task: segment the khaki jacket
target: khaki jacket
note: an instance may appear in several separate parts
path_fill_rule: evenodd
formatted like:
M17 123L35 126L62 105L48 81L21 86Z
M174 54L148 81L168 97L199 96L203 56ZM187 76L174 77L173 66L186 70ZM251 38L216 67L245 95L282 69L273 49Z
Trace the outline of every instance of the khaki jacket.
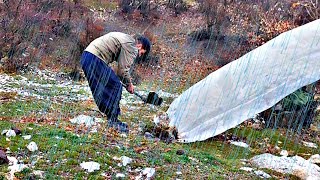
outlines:
M101 59L107 64L109 64L115 61L118 65L117 75L119 76L126 85L131 83L130 69L138 53L138 49L135 45L135 39L131 36L127 34L119 32L111 32L98 38L91 42L85 51L89 52L95 55Z

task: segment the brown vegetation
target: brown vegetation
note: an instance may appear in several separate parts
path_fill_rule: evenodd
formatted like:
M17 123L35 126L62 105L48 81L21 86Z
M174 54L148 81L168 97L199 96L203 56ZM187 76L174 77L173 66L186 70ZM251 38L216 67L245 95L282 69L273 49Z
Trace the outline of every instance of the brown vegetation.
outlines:
M165 82L172 84L173 78L179 76L179 84L186 87L198 81L216 69L241 56L254 48L263 44L281 33L311 21L319 17L319 5L313 1L305 1L293 2L285 0L281 1L270 0L261 2L232 0L201 0L195 1L167 0L163 1L137 0L122 0L100 3L99 9L88 6L89 2L80 0L66 1L62 0L56 1L43 0L37 1L30 0L10 2L5 0L0 5L1 22L0 35L1 39L0 44L0 68L6 72L16 72L26 68L31 64L39 67L66 71L78 76L79 72L78 64L80 56L85 47L95 38L108 31L116 30L134 33L143 33L152 39L153 45L152 54L150 58L151 62L136 68L145 76L162 76ZM155 32L167 24L165 32ZM116 2L119 8L113 7Z

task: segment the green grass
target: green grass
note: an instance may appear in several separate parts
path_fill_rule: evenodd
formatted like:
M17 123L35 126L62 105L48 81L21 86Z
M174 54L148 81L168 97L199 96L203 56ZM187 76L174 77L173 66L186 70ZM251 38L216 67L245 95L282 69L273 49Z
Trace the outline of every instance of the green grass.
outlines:
M53 79L48 79L41 77L36 76L38 75L30 74L23 74L24 77L27 78L27 81L32 81L30 82L37 83L43 85L49 84L54 85L56 84L56 81ZM17 80L21 80L22 79L21 76L15 76L13 77Z
M288 130L278 129L270 129L256 130L242 125L229 130L225 134L242 139L250 145L250 149L234 146L223 140L210 139L205 141L187 144L177 143L166 143L162 141L150 140L145 139L142 134L131 134L126 138L119 136L110 136L103 122L97 133L91 133L82 127L70 124L69 119L81 114L87 114L100 117L100 113L94 111L83 102L54 102L47 100L39 100L28 96L23 100L19 99L15 93L1 94L9 99L1 103L0 131L13 127L17 127L22 130L22 135L32 135L31 140L24 140L21 136L11 137L9 142L5 136L0 136L0 147L9 148L12 152L11 156L18 157L26 164L30 164L39 157L33 168L14 174L21 179L28 179L37 178L32 174L33 170L40 170L45 171L45 179L104 179L100 173L110 173L114 179L117 173L126 173L126 179L139 175L134 170L138 168L142 169L146 167L156 168L156 179L225 179L229 177L236 177L236 179L253 179L257 177L238 169L243 166L240 159L249 159L255 155L265 153L268 145L276 146L291 151L292 155L315 154L316 150L304 146L299 143L296 135ZM153 116L160 111L166 111L173 98L165 98L166 104L159 109L151 108L147 105L141 105L140 110L130 111L123 106L120 119L131 124L143 123L147 129L153 129ZM79 166L83 161L95 161L101 165L100 170L89 174ZM114 160L115 157L127 156L134 159L130 166L133 172L129 172L127 167L118 167L119 161ZM42 95L50 96L60 96L66 90L53 87L49 88ZM31 141L35 141L39 148L38 152L29 152L26 147ZM0 165L0 180L8 171L8 165ZM49 122L27 121L21 123L20 119L33 118L39 120L44 117ZM274 172L265 170L276 177L284 177ZM139 89L150 89L147 84L139 86ZM176 151L183 151L183 155L178 155ZM136 150L140 148L145 149L142 153ZM136 126L131 126L131 130L135 130ZM177 175L178 170L183 175ZM79 91L83 95L86 91Z
M1 135L0 142L1 146L5 148L10 147L12 152L11 156L21 156L25 164L31 163L33 159L29 157L33 155L43 156L37 162L34 168L15 174L22 179L33 177L32 170L35 169L45 171L46 179L80 179L84 178L93 179L103 178L100 174L106 172L110 172L109 166L113 167L113 177L118 172L127 172L127 168L118 166L118 161L113 160L113 157L127 156L135 160L129 165L132 169L148 167L156 167L157 174L156 179L189 178L194 178L225 179L224 174L233 175L243 178L251 178L250 174L238 170L242 165L239 159L248 159L256 154L263 153L263 147L256 143L261 142L266 138L269 138L269 143L275 145L279 141L286 142L286 147L295 149L299 152L311 152L312 149L300 146L297 148L294 141L286 139L286 137L279 132L269 129L261 130L255 130L247 128L237 128L227 131L240 138L246 138L252 149L247 149L231 145L223 141L215 141L211 140L187 144L174 143L170 144L146 140L141 136L133 136L131 135L127 138L116 137L112 138L105 136L106 132L102 131L95 134L91 134L85 133L78 136L74 132L70 132L56 126L45 125L39 126L32 123L14 123L7 121L0 121L0 130L8 129L12 127L19 127L22 131L22 135L32 135L32 140L25 140L20 136L10 138L10 142L6 141L5 137ZM98 172L88 173L81 169L80 162L91 160L100 163L101 168ZM25 148L30 141L36 142L39 148L39 152L30 152ZM41 104L29 104L24 106L25 109L39 108ZM135 147L146 147L145 153L136 153ZM7 172L7 166L0 166L0 176ZM184 150L184 155L177 155L177 150ZM7 116L12 115L12 118L17 118L20 114L6 114ZM109 145L113 142L117 142L120 148ZM183 175L177 175L176 171L181 171ZM130 172L129 175L133 176L138 175ZM56 137L64 138L58 140ZM12 103L11 107L16 107ZM21 108L21 104L16 106Z
M26 100L24 101L14 101L8 102L1 104L0 108L0 112L2 112L1 116L4 118L9 119L15 118L23 116L27 116L38 111L49 108L51 107L48 107L46 102L40 101L30 100Z
M6 141L5 137L1 135L0 143L2 147L10 147L13 157L22 156L25 164L32 163L31 155L41 155L42 157L35 165L34 169L46 170L46 178L63 178L63 174L68 174L68 178L79 178L83 177L98 178L102 172L107 172L110 166L114 167L116 171L120 172L126 169L117 166L117 162L111 158L115 156L119 157L123 155L133 158L135 162L130 165L133 168L154 167L158 167L157 172L157 177L175 177L179 167L188 174L192 176L201 175L201 172L192 175L193 163L189 156L200 160L198 164L201 170L204 166L206 170L210 175L220 172L228 171L228 166L223 165L224 161L216 157L212 154L198 148L194 149L191 145L171 144L166 144L162 142L155 144L151 141L146 141L141 137L137 137L136 141L130 141L129 146L120 148L109 146L110 142L101 134L93 134L95 135L84 134L79 137L72 133L58 128L54 126L37 126L33 124L18 124L5 121L0 121L0 129L2 130L17 126L22 130L22 135L32 135L32 140L25 140L20 136L10 138L10 142ZM101 171L93 173L87 173L80 168L80 162L94 160L101 164ZM26 145L32 141L36 142L40 152L28 152ZM136 153L134 148L142 144L149 149L144 154ZM32 176L32 170L26 170L18 174L18 177L22 177L26 178ZM186 150L186 154L177 156L176 151L182 148ZM1 172L7 172L7 166L1 166ZM170 151L166 152L164 151L170 147ZM167 169L168 165L173 168ZM56 137L64 138L58 140ZM119 141L120 139L115 139Z

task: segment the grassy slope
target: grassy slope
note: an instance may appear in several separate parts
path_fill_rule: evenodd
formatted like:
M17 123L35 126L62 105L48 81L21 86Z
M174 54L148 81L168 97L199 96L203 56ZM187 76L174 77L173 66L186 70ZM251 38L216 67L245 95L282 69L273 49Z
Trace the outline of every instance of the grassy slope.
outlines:
M139 105L140 110L130 111L127 106L123 106L123 115L121 119L128 122L132 131L128 137L124 137L107 128L103 122L96 133L89 133L90 129L77 125L71 124L68 120L79 114L83 113L100 117L100 113L90 110L95 105L92 101L77 103L67 103L61 104L51 103L48 108L48 102L33 99L24 101L11 94L1 94L8 98L0 107L2 114L0 124L0 130L9 129L14 126L22 130L22 135L32 135L32 140L24 140L20 135L7 141L5 136L0 137L1 148L8 148L12 151L10 155L21 159L22 163L29 164L39 158L32 169L27 169L20 173L16 173L17 177L24 179L32 176L32 170L44 170L46 178L55 179L82 179L86 177L90 179L104 178L100 173L105 173L111 177L115 177L116 173L124 173L129 177L135 177L139 173L132 171L137 168L152 167L156 168L156 179L190 178L215 179L230 177L238 179L253 179L253 175L239 170L243 165L240 159L247 159L258 153L268 152L268 148L276 145L289 151L291 155L296 154L303 155L315 153L314 149L302 146L295 137L286 138L286 132L271 129L257 130L242 126L229 130L225 135L235 137L240 140L244 140L250 145L250 149L233 146L223 139L218 138L189 144L174 143L168 144L162 141L145 139L141 134L137 133L138 124L142 122L148 126L152 126L152 117L160 109L153 109L146 105ZM82 161L94 161L100 163L101 168L98 172L88 173L79 167ZM124 155L135 160L127 168L118 166L119 161L113 160L115 156L119 157ZM37 152L28 152L26 145L32 141L36 142L39 148ZM0 178L8 172L8 165L1 165ZM177 150L184 150L184 155L177 155ZM183 175L177 175L176 171L181 171ZM45 116L40 113L46 108ZM129 96L125 92L124 96ZM55 92L52 90L47 92Z
M90 133L86 127L70 124L69 119L81 114L86 114L101 117L100 113L91 110L96 106L92 101L81 102L57 103L29 98L22 100L14 94L5 93L0 96L9 98L1 102L0 111L0 131L14 127L22 129L22 135L32 135L32 140L25 140L20 136L15 137L6 142L5 136L0 136L0 147L9 148L12 152L9 156L20 157L25 164L29 164L37 158L41 156L32 169L28 169L15 175L23 180L33 176L31 171L36 170L45 171L46 179L105 179L100 173L106 173L108 177L115 177L116 173L126 173L126 179L139 175L133 169L148 167L156 168L156 179L225 179L229 178L236 179L253 179L257 176L239 170L243 165L241 159L247 159L257 154L272 151L272 147L276 145L289 151L291 156L297 154L308 158L309 154L319 153L316 150L302 146L295 134L288 138L287 134L293 134L288 131L267 129L260 131L243 126L227 131L226 135L231 134L239 139L245 139L250 146L250 150L231 145L223 139L212 139L207 141L188 144L173 143L168 145L165 142L145 139L141 134L132 131L128 137L123 137L113 131L106 129L106 125L102 123L97 133ZM137 130L137 124L142 122L152 127L152 116L157 113L157 109L151 109L143 104L140 110L132 111L124 106L121 119L129 123L133 131ZM80 166L80 162L93 160L101 164L100 170L92 173L85 172ZM119 161L113 160L115 156L119 157L125 155L135 160L128 166L132 168L118 166ZM59 90L52 88L41 95L58 96L62 94L67 90ZM26 145L31 141L36 142L39 147L39 152L28 152ZM0 179L2 179L8 171L8 165L0 165ZM165 111L172 99L167 99L167 104L160 109ZM184 150L184 155L177 155L177 150ZM273 172L269 172L278 178L284 176ZM94 6L98 9L100 1L95 1ZM177 175L176 171L181 171L183 175ZM87 1L89 5L93 1ZM45 115L41 114L44 109ZM157 82L153 85L157 86Z

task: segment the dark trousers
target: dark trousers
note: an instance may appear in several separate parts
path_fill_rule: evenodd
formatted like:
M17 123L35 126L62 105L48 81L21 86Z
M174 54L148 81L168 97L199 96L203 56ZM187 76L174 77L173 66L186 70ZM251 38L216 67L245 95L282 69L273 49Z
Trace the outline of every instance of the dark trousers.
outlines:
M120 108L119 103L121 98L122 90L122 85L119 78L115 73L106 63L96 56L91 53L85 51L82 55L81 60L81 65L90 87L92 94L97 105L100 111L107 115L108 119L112 119L117 118L120 113Z

